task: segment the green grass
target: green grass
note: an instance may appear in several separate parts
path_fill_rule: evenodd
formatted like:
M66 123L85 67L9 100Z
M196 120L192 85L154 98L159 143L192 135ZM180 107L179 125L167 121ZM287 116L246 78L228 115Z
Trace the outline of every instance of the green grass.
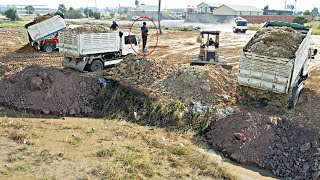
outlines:
M12 22L7 21L3 22L0 22L0 28L11 28L24 27L24 25L28 22L22 21L14 21Z
M311 23L307 23L304 25L311 27L312 29L312 34L315 35L320 35L320 22L309 22Z

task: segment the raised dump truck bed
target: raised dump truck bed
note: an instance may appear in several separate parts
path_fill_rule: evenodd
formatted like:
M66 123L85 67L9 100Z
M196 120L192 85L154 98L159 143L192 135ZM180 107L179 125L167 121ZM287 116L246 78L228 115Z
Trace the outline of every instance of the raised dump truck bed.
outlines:
M58 15L38 23L28 26L26 24L26 33L27 41L30 42L37 42L45 39L50 36L55 34L60 31L66 29L67 26L66 25L65 20Z
M62 31L64 32L59 32L59 51L64 54L68 56L79 57L87 55L105 53L107 52L111 53L115 53L120 51L120 39L119 32L115 31L108 31L96 33L80 33L82 34L75 33L71 31Z
M304 85L304 81L308 76L309 70L310 56L311 50L310 45L311 33L311 29L307 27L289 23L275 22L269 22L263 27L276 26L286 26L291 27L300 32L303 33L304 38L295 54L294 58L281 58L261 55L250 52L244 49L241 55L240 59L238 77L237 75L238 84L241 86L259 90L266 92L278 94L282 94L284 98L288 100L289 105L292 109L296 105L299 94ZM259 92L256 94L260 94L263 98L263 93ZM254 39L252 38L246 46ZM245 88L242 88L243 91Z

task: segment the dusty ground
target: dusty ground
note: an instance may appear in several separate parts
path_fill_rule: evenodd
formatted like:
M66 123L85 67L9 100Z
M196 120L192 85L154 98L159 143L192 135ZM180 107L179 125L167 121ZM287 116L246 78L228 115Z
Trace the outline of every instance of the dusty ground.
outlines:
M166 31L159 38L158 47L150 57L157 65L151 67L157 67L150 72L146 73L149 77L154 77L162 76L159 78L173 77L175 70L181 68L181 65L187 65L198 52L198 48L199 44L195 43L197 32L190 32ZM19 48L24 47L24 42L22 29L10 29L4 28L0 30L0 37L6 41L0 41L0 74L8 74L9 72L20 71L31 65L50 66L61 68L61 64L62 56L56 52L49 54L31 51L27 53ZM319 87L315 82L319 82L320 75L319 62L319 57L313 63L314 66L311 75L306 84L306 88L302 94L297 107L295 110L286 110L280 113L258 105L245 105L233 104L233 108L237 111L248 111L251 113L259 113L269 116L274 114L285 117L289 120L302 126L307 130L315 131L319 131L319 123L318 119L319 115L318 105L320 100ZM250 31L248 34L242 34L222 33L220 39L221 51L221 55L227 58L230 62L234 63L234 69L230 75L232 77L237 71L237 64L239 60L239 56L242 48L245 44L253 35ZM223 89L223 93L218 96L219 103L230 102L225 105L227 105L234 102L235 97L234 92L229 93L226 91L234 91L230 87L234 87L235 83L234 79L226 81L227 83L219 82L216 84L215 79L221 79L210 75L211 81L214 81L215 83L207 82L206 83L215 87ZM47 162L48 157L58 154L53 161L53 164L50 160L49 167L55 164L61 158L63 162L63 157L59 157L59 152L50 152L55 148L48 147L48 151L36 150L41 146L37 146L32 151L35 156L39 156ZM98 177L105 177L106 172L112 171L111 173L117 170L107 168L102 166L99 170L80 168L70 165L75 172L85 170L82 175L89 176L94 176L98 174ZM151 87L157 79L149 78L145 79L145 71L141 71L141 77L135 82L143 86ZM224 138L229 139L234 138L234 134L246 127L234 125L234 130L225 133L222 132L219 141L224 141ZM81 142L81 138L87 136L88 133L78 131L81 135L79 139L76 133L76 136L68 138L66 144L71 145L73 140ZM248 121L248 127L254 127L251 133L259 132L262 127L256 127L256 119L252 119L252 121ZM150 32L148 51L151 51L155 43L155 37L154 32ZM235 157L243 157L241 153L247 154L252 151L250 145L246 150L240 151L240 155L235 156L234 160L242 162ZM320 40L317 36L311 39L314 46L320 47ZM197 72L208 71L207 67L201 67L196 71L195 76L203 78ZM173 92L178 91L187 90L187 88L191 88L195 89L191 84L183 89L176 89L170 94L183 96ZM17 150L18 154L24 154L25 148L19 150L14 144L12 151ZM48 129L45 122L31 122L36 123L39 127L43 126ZM142 172L142 177L149 177L149 170ZM216 90L210 86L199 88L205 91L209 89ZM167 69L158 68L159 64L165 64ZM156 176L168 177L170 175L158 173ZM53 174L43 174L40 176L46 176L53 177L57 175ZM12 169L8 169L4 172L9 176ZM243 119L235 117L234 119L242 123ZM77 153L69 151L68 153L73 154L78 157ZM269 166L265 166L272 172L274 170ZM17 170L25 168L18 165ZM30 166L25 169L33 169L33 165ZM125 167L121 162L118 166ZM191 99L195 93L190 93ZM214 72L215 68L208 68ZM130 168L128 172L136 170ZM51 129L60 129L55 126ZM0 138L9 138L4 135ZM96 152L89 151L92 155ZM34 158L31 162L38 161ZM252 137L258 137L254 133ZM279 171L273 173L279 175ZM22 170L20 176L24 175ZM189 83L189 79L184 81ZM196 81L194 86L198 86ZM51 138L54 143L55 138ZM243 162L251 160L245 159ZM94 172L88 174L87 171ZM40 130L39 134L44 133ZM227 119L228 121L232 121L232 119ZM243 137L237 135L240 139ZM305 140L309 142L310 138ZM25 160L19 160L20 163ZM283 163L277 160L277 163ZM174 98L178 96L170 96ZM318 136L316 133L312 135ZM211 93L214 95L215 91ZM43 168L47 166L40 166ZM129 164L131 168L132 164ZM182 175L181 177L187 177ZM225 95L229 96L223 97ZM226 115L230 112L224 114ZM271 140L271 145L273 145ZM43 160L38 160L42 162Z

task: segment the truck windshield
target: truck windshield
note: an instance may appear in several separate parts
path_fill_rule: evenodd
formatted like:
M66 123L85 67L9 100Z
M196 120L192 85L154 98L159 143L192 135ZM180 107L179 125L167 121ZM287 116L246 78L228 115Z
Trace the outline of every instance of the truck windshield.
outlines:
M238 25L236 26L247 26L247 22L243 21L239 21L235 23Z
M130 41L129 42L129 37L128 39L129 36L126 36L125 37L125 44L130 44L130 42L131 40L132 45L133 44L137 44L137 41L135 35L130 35Z

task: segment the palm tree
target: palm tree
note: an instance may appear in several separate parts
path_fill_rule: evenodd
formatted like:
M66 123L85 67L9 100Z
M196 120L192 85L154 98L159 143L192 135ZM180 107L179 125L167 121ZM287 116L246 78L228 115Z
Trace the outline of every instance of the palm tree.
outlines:
M159 0L158 9L158 23L160 34L162 34L161 26L160 22L160 18L161 4L161 0Z

